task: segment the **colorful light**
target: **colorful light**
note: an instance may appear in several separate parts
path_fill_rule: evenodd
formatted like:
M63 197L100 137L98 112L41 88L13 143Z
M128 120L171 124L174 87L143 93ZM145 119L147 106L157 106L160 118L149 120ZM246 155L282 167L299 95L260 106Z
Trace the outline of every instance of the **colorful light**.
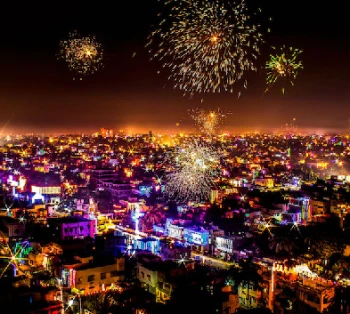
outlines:
M234 3L227 0L214 1L206 0L165 0L165 8L170 10L166 16L160 14L161 20L154 31L150 34L148 43L146 47L150 47L151 59L156 59L163 63L163 67L170 69L169 80L174 81L174 88L178 88L186 94L228 91L233 92L233 85L240 80L243 86L247 88L247 82L244 78L247 71L257 71L255 63L260 51L260 45L262 41L262 35L259 31L260 26L249 16L245 0Z

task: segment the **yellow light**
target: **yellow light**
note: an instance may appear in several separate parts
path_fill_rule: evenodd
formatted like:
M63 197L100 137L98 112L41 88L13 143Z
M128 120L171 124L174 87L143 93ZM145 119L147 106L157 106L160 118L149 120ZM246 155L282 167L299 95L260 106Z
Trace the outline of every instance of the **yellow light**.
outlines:
M210 42L217 42L218 41L218 37L214 35L215 36L212 36L210 40L212 41Z

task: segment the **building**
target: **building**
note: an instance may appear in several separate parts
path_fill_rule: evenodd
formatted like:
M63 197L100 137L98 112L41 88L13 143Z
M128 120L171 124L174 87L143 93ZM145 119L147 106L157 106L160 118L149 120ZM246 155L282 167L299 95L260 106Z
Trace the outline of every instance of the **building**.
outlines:
M323 283L318 281L314 281L310 279L306 280L303 280L303 283L299 285L296 291L298 299L303 302L307 304L318 311L318 312L323 313L333 302L335 295L335 290L334 286L329 284L325 282Z
M272 189L274 186L274 179L270 177L265 177L263 178L257 178L254 180L254 184L258 186L266 187L268 189Z
M0 218L0 238L4 238L2 239L6 242L18 241L17 240L23 239L25 231L25 226L23 222L21 222L17 219L5 216L1 217Z
M50 229L51 227L53 237L59 240L74 239L83 239L87 237L93 238L96 232L96 220L92 220L84 218L78 216L70 217L54 218L47 218L47 224Z
M124 280L125 262L124 257L118 258L105 258L97 260L92 257L82 258L77 257L77 260L70 265L64 265L62 273L62 281L64 286L71 289L75 289L84 294L95 293L118 287L120 281Z
M175 225L171 219L167 219L166 222L166 232L169 237L175 239L179 240L183 240L184 232L184 227L182 226Z
M186 275L188 270L193 269L194 265L192 261L188 263L184 262L180 264L176 262L168 260L169 261L162 261L158 259L148 260L150 259L145 259L138 262L137 267L137 277L141 282L147 291L155 295L156 297L156 302L160 303L164 303L171 298L171 294L176 286L176 282L182 277Z
M107 138L114 137L114 131L113 129L101 128L100 133L102 137Z
M209 231L201 227L184 227L184 231L183 235L184 239L187 243L192 245L196 251L201 251L203 252L209 249Z
M97 188L103 186L103 182L108 181L106 182L111 182L116 180L118 176L115 169L93 169L92 171L91 169L90 180L91 184L97 187Z
M102 235L96 235L95 238L95 249L96 255L101 256L111 256L115 257L119 256L126 251L127 246L126 243L126 239L124 236L120 236L116 235L115 234L110 232Z
M324 200L310 199L309 201L310 213L313 218L319 216L324 216L324 215L329 213L330 208L330 204L329 201Z
M141 283L144 286L145 290L155 295L158 282L158 271L160 268L160 261L157 257L156 259L149 260L151 259L142 259L144 260L138 262L137 265L137 278Z
M215 237L215 241L214 250L216 254L224 257L229 256L233 256L235 247L234 241L235 239L234 237L220 236L219 237Z
M107 188L107 190L111 193L112 197L114 197L120 199L126 199L133 193L132 189L131 184L127 182L117 181L102 181L97 185L101 188Z
M260 290L258 287L254 287L253 283L247 282L243 282L239 284L238 288L239 306L245 309L250 309L257 308L262 295Z

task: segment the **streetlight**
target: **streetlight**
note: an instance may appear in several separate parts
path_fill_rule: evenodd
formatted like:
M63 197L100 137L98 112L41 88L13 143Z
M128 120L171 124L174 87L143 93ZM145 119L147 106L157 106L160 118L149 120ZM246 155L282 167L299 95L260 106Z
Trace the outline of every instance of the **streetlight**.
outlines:
M82 310L81 299L81 294L80 296L79 294L75 296L68 301L68 307L72 307L70 306L74 305L74 301L78 295L79 299L79 314L82 314Z

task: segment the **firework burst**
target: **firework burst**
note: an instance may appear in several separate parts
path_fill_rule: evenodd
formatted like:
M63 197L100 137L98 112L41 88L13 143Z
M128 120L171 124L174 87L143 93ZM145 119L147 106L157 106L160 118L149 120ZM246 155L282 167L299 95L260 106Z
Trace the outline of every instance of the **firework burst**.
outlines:
M260 45L263 41L262 35L259 31L260 26L254 23L248 14L245 0L234 3L227 0L166 0L165 3L170 12L158 25L149 37L146 47L150 47L151 59L158 59L163 63L163 67L171 70L168 79L174 82L174 88L180 89L186 94L228 91L234 92L233 86L237 81L241 81L246 89L247 83L244 79L245 72L257 70L255 63L260 51Z
M266 69L267 73L266 82L267 85L266 92L279 80L288 80L291 85L294 86L294 82L299 74L299 71L303 69L303 65L299 58L302 53L302 50L291 47L287 48L284 46L278 49L272 47L276 52L275 54L271 54L270 58L266 64ZM282 93L285 94L285 87L282 87Z
M220 125L222 125L226 117L226 115L219 109L218 109L214 111L208 111L208 112L202 109L198 109L190 110L189 109L189 114L195 122L196 127L204 134L207 135L214 135Z
M174 159L171 172L167 177L166 193L172 198L176 198L177 200L188 201L190 200L195 201L206 200L209 196L210 190L214 185L214 180L217 176L217 171L219 163L219 154L214 151L209 145L195 141L183 147L179 147Z
M28 261L28 258L23 256L25 255L27 256L29 251L31 250L27 241L24 242L16 244L14 249L11 249L9 245L6 243L2 243L0 247L0 260L6 261L7 265L3 268L1 273L0 274L0 279L4 276L6 272L9 268L11 265L14 269L15 273L15 276L19 271L21 274L25 274L23 270L21 268L24 261ZM27 254L24 253L27 252Z
M77 75L81 80L83 76L92 74L99 70L102 65L103 55L103 49L101 44L97 42L95 36L89 36L83 37L79 35L75 30L74 32L70 33L68 39L60 41L60 46L59 59L65 60L68 64L69 69Z

